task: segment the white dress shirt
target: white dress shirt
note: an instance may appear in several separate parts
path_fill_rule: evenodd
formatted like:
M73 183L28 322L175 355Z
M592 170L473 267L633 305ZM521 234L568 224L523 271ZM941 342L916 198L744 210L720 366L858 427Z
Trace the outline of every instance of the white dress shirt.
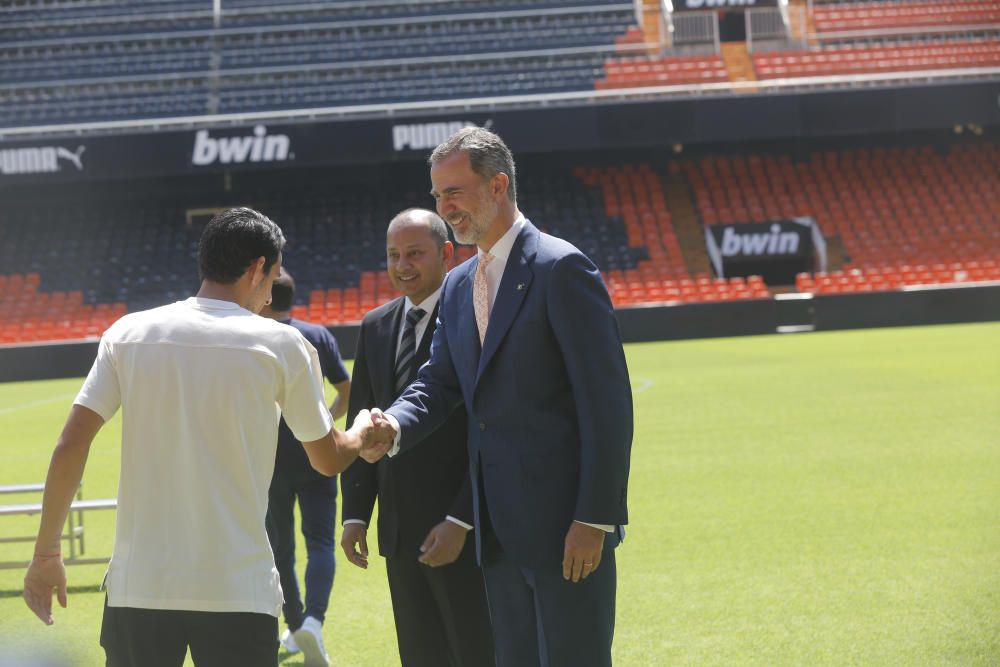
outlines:
M403 316L403 324L400 328L396 343L397 355L404 334L406 314L415 307L419 307L424 311L424 315L417 322L414 329L415 337L415 348L419 348L422 338L428 327L430 321L430 317L436 307L440 297L441 288L440 287L420 303L415 306L409 296L405 297Z
M491 315L494 306L504 271L514 244L526 221L523 215L520 214L511 227L487 252L495 259L487 265L485 270L488 289L488 311ZM485 252L480 248L478 254L481 259Z

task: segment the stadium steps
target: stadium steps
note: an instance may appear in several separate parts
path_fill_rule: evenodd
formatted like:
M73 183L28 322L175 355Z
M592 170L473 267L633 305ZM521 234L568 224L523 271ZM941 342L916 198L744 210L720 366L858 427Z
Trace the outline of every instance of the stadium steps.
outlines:
M711 269L706 250L703 228L698 218L688 186L679 179L679 173L667 179L664 185L665 199L672 218L674 230L686 265L690 274L710 273Z
M844 265L850 261L842 239L839 235L835 234L825 237L827 249L827 265L828 271L840 271Z
M646 43L656 44L661 42L661 27L663 23L662 16L662 4L661 0L642 0L641 19L641 30Z
M814 17L809 10L809 3L805 0L790 0L788 7L791 35L794 41L801 43L815 44L816 40L812 37L816 32ZM801 33L804 24L806 34Z
M727 42L721 44L722 56L729 79L735 83L753 81L757 79L751 59L745 42ZM741 93L758 93L758 87L752 86L736 90Z

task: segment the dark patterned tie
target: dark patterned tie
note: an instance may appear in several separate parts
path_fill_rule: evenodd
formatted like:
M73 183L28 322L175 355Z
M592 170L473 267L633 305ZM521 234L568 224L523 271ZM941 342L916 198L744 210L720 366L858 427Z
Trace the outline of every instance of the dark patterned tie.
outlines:
M395 389L397 395L412 381L415 369L416 338L415 329L416 325L425 314L424 310L414 307L407 312L402 335L396 358L395 369Z

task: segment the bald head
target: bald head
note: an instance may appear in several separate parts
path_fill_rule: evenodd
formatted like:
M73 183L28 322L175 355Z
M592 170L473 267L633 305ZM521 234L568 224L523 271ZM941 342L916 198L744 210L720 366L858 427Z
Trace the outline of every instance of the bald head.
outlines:
M410 226L423 227L435 242L439 248L449 241L447 225L436 213L430 210L419 208L411 208L398 213L390 222L387 232L387 238L397 229Z
M448 240L447 225L436 213L425 209L412 208L401 212L394 217L388 226L386 243L387 271L393 286L417 306L441 286L454 250L452 243Z

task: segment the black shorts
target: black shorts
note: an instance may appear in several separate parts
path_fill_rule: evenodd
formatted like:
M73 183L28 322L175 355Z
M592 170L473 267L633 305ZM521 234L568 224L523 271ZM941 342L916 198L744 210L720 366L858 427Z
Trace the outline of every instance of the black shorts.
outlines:
M243 612L217 612L161 610L124 607L109 607L105 600L100 642L106 653L106 667L182 667L189 647L196 667L276 667L278 651L278 618L266 614Z

